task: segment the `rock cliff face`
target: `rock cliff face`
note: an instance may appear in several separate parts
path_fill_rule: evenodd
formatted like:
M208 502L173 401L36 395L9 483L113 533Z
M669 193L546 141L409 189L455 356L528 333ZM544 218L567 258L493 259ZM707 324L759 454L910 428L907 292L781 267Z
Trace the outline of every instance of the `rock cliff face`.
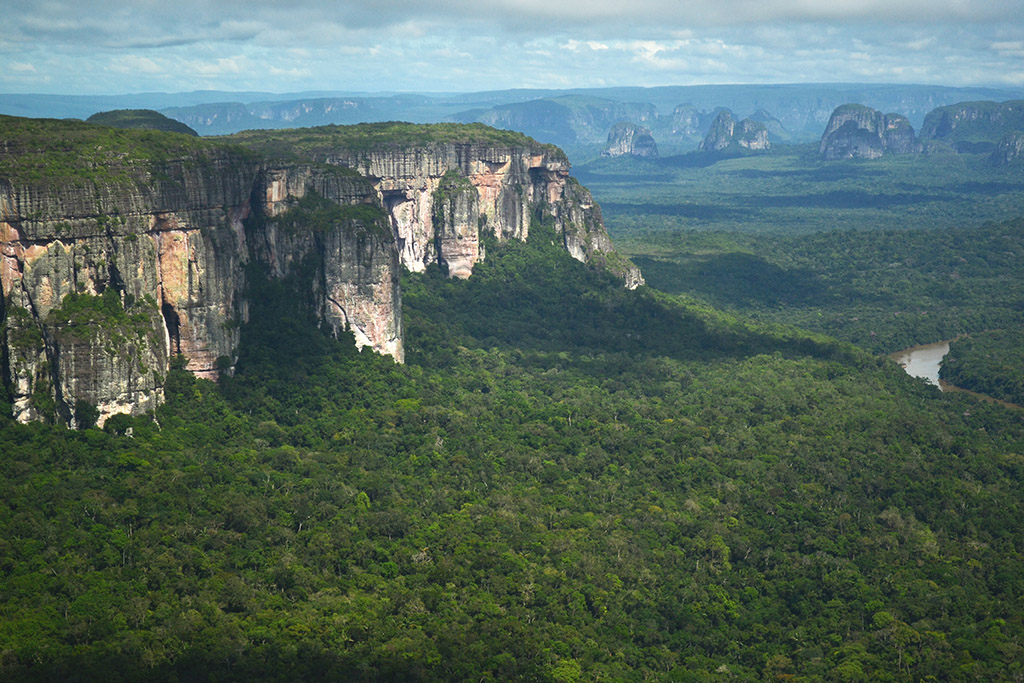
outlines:
M345 169L312 165L272 166L262 171L254 187L260 202L247 225L250 258L268 266L274 277L298 276L306 288L307 301L322 322L328 325L337 335L347 330L353 334L358 347L368 347L402 361L404 357L401 317L398 257L386 216L381 209L372 185L363 178Z
M80 424L79 408L83 403L98 409L100 422L116 412L144 412L160 403L170 358L180 353L188 360L187 369L204 378L231 371L237 352L240 324L248 318L244 266L255 259L266 263L274 275L284 276L301 267L312 272L310 295L323 320L336 330L351 329L358 343L402 359L397 260L390 231L372 186L356 173L341 174L298 164L273 168L224 147L198 142L171 150L173 157L158 162L131 149L141 138L126 134L108 141L110 154L98 175L85 163L52 180L16 172L0 182L0 270L4 303L0 316L5 365L3 373L19 422L54 417L73 426ZM291 207L309 194L333 208L321 225L310 225L304 206ZM7 147L0 168L20 168L33 150ZM78 134L81 130L68 123L68 130L46 131L47 137ZM17 133L17 123L2 121Z
M311 153L318 162L356 169L372 183L391 223L401 264L413 272L423 271L429 264L440 263L452 277L468 278L476 262L485 256L479 245L482 234L500 239L526 240L532 220L550 221L571 255L583 262L600 261L632 287L643 282L637 268L623 259L607 258L613 250L598 209L588 192L570 180L570 165L562 151L513 133L499 142L470 142L439 141L365 146L358 148L326 145ZM367 131L387 130L387 123L366 126ZM279 131L281 138L288 139L292 131Z
M1012 132L1024 130L1024 100L1012 100L1000 103L989 101L965 102L936 108L927 114L922 125L920 136L922 140L938 140L950 143L996 143L1004 136Z
M52 407L60 418L75 425L75 402L86 401L98 408L101 415L152 408L160 399L169 356L180 352L189 358L189 369L200 375L215 375L218 357L231 355L238 342L238 271L245 253L242 226L254 169L239 159L215 151L209 154L184 156L156 167L124 161L120 166L107 166L108 177L92 182L2 182L0 188L0 269L8 313L5 323L10 380L16 417L23 421L41 417L40 406ZM116 293L116 307L95 305L102 294L110 304L109 289Z
M468 277L483 254L479 237L485 232L503 239L526 239L532 219L553 224L571 255L616 270L630 287L643 283L636 267L615 254L591 195L570 177L564 154L539 144L431 143L340 145L333 141L314 151L295 147L277 158L206 140L146 131L119 131L87 124L0 117L0 243L0 341L2 373L18 421L55 418L76 427L98 409L100 423L114 413L148 411L160 403L171 357L183 355L191 372L207 378L233 371L241 324L249 320L245 267L259 263L272 277L292 278L303 300L296 305L312 310L336 335L350 330L358 344L403 360L399 266L420 270L437 261L454 277Z
M699 151L722 151L737 147L755 151L768 150L770 146L767 129L763 123L747 118L737 123L728 111L721 111L712 123L706 136L699 146Z
M913 129L906 117L896 114L885 114L866 106L848 103L835 109L820 142L819 153L829 160L853 158L875 159L887 154L912 154L921 151Z
M606 151L602 152L602 156L615 157L626 155L654 159L658 158L658 149L650 129L628 122L621 122L613 126L608 135Z
M1024 159L1024 130L1007 134L998 143L990 158L995 164L1002 165L1006 165L1017 162Z

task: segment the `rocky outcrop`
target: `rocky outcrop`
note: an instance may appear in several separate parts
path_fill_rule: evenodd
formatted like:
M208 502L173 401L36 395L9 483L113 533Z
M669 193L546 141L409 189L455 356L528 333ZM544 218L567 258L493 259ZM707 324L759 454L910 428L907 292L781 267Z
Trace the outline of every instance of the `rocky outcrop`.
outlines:
M737 122L728 111L721 111L712 123L708 132L698 149L702 151L723 151L740 148L755 151L762 151L770 148L767 129L764 124L748 118Z
M275 278L296 277L306 289L307 303L316 313L319 320L337 336L346 331L351 332L358 348L369 347L401 362L404 358L399 281L400 269L393 236L372 186L366 179L347 169L321 166L290 165L267 167L255 184L259 202L246 226L250 257L258 263L266 264Z
M704 122L704 114L691 104L680 104L674 108L671 118L671 124L670 131L671 135L687 138L698 138L703 135L708 125Z
M602 152L602 156L609 157L630 156L655 159L659 157L657 145L649 129L629 122L620 122L611 128L608 134L606 149Z
M993 163L1000 165L1007 165L1021 161L1024 157L1024 131L1016 131L1005 135L999 142L990 157Z
M925 140L935 140L942 141L955 145L969 143L964 149L973 151L973 145L980 143L996 144L1005 136L1016 131L1024 130L1024 100L1012 100L1000 103L989 101L963 102L936 108L927 114L921 128L920 139Z
M482 128L444 128L451 140L422 142L424 128L412 127L413 140L398 140L393 129L370 145L361 130L342 140L332 128L314 149L289 140L284 155L266 155L180 135L157 141L150 132L118 131L78 122L33 122L0 117L9 135L0 142L0 180L0 339L5 383L19 421L56 418L73 426L121 412L141 413L160 404L171 357L182 355L193 374L210 378L234 369L241 325L250 319L245 272L249 264L260 264L272 277L289 278L300 288L297 307L310 310L336 335L351 332L357 344L403 360L399 265L418 271L436 261L453 277L467 278L482 255L481 235L525 240L535 219L554 227L572 257L616 271L628 286L643 284L637 268L614 252L593 197L570 177L564 153L523 138L463 142L458 139ZM262 141L280 152L280 139ZM319 133L301 131L304 141Z
M856 104L846 104L835 109L820 142L819 153L828 160L856 158L875 159L887 154L911 154L919 152L921 148L917 141L912 127L906 117L896 114L884 114L872 108Z
M791 140L793 136L790 132L786 130L781 121L763 109L757 109L749 118L750 120L764 124L768 134L768 138L770 142L785 142Z

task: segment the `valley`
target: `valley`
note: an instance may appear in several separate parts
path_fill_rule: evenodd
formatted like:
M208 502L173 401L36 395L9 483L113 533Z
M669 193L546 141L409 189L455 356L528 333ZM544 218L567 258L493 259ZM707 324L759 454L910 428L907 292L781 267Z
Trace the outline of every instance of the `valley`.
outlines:
M380 124L253 132L217 139L62 122L4 119L3 243L2 372L0 387L0 680L27 680L608 680L1017 680L1024 675L1024 422L1019 411L908 377L886 353L954 337L942 376L1013 403L1021 376L1024 323L1024 185L1017 165L992 164L993 149L935 144L928 153L827 160L810 141L736 150L736 133L758 128L718 117L720 150L601 157L601 145L562 150L516 133L473 124ZM115 411L95 397L116 396L125 376L149 401ZM621 130L617 151L651 150L642 129Z

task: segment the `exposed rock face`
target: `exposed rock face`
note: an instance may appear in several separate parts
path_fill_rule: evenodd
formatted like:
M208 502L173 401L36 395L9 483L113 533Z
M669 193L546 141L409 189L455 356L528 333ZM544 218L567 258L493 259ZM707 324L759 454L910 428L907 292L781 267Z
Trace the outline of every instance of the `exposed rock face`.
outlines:
M997 143L1003 136L1016 131L1024 130L1024 100L1012 100L1000 103L989 101L965 102L936 108L927 114L922 125L920 136L922 140L939 140L951 143Z
M98 409L101 421L118 412L140 413L159 405L170 358L180 353L188 359L187 369L204 378L233 370L241 326L250 317L244 266L263 263L271 276L292 278L302 288L297 307L311 310L337 334L351 330L357 345L404 359L398 267L403 264L415 271L440 262L452 277L466 278L483 254L479 238L486 233L501 239L526 239L532 219L553 225L573 258L607 267L633 288L643 283L638 268L615 254L594 200L569 174L568 162L559 150L530 141L522 144L440 142L359 146L333 144L279 161L201 140L185 144L181 135L173 158L158 161L117 146L119 139L90 124L50 122L42 138L32 139L36 126L14 131L29 143L0 141L0 189L0 343L3 379L13 397L15 418L22 422L54 416L75 427L82 404ZM105 145L83 144L81 153L102 150L101 163L74 156L78 165L54 181L33 170L51 159L49 141L65 131L76 140L101 139ZM15 126L17 120L0 117L0 124Z
M756 151L762 151L770 148L767 129L764 124L748 118L737 123L728 111L721 111L712 123L706 136L699 146L699 151L721 151L736 147Z
M613 126L609 132L607 140L607 148L601 156L616 157L625 155L645 158L658 159L658 151L656 143L649 129L629 122L621 122Z
M819 144L819 153L828 160L855 158L876 159L887 153L896 154L911 154L919 152L921 148L915 137L914 131L906 117L896 114L885 114L866 106L848 103L835 109Z
M357 343L403 359L397 257L390 231L372 185L356 174L340 175L299 165L273 169L216 148L203 154L156 164L142 159L126 160L117 182L80 184L0 181L0 268L5 306L0 333L7 351L5 372L13 397L15 418L23 422L56 414L59 419L76 427L75 405L83 401L99 409L100 423L116 412L145 412L161 402L169 358L179 353L188 359L187 369L204 378L231 371L237 352L240 325L248 316L243 265L255 258L268 264L275 275L286 276L315 257L310 296L322 319L337 331L351 328ZM313 227L289 219L289 207L310 192L339 209L331 224ZM369 203L370 213L345 214L342 207Z
M354 151L338 150L324 155L323 162L356 168L372 182L391 221L402 265L417 273L432 263L443 263L452 277L468 277L474 265L483 255L478 246L481 233L503 239L526 239L533 219L551 220L557 233L563 236L566 248L576 259L586 263L600 253L613 251L597 207L587 192L585 198L569 186L569 163L561 152L547 146L462 143L436 143L431 145ZM627 262L622 268L611 268L627 282L637 282L640 272ZM444 199L441 207L435 205L438 198ZM477 198L467 191L474 187Z
M101 417L126 410L146 410L160 400L168 356L180 352L189 357L189 369L200 375L215 375L217 358L232 355L238 341L238 272L245 253L242 225L255 168L227 154L213 153L202 158L183 158L155 167L126 163L120 182L85 184L3 183L0 192L0 246L3 293L8 303L7 338L16 417L23 421L38 418L38 401L52 401L58 415L73 425L75 401L84 400L98 407ZM83 321L63 309L67 294L98 295L114 289L129 321L102 312Z
M480 195L476 187L467 179L455 172L448 172L442 178L433 197L433 220L436 227L436 247L439 263L446 269L449 276L464 279L469 277L476 262L482 257L479 232L480 208Z
M399 264L392 233L371 184L358 175L327 167L296 165L266 168L255 186L263 206L253 207L258 220L249 221L250 255L258 262L268 264L274 276L300 275L308 287L308 302L321 320L333 329L336 336L346 330L351 331L359 348L366 346L393 357L400 362L404 359L399 281Z
M1005 135L999 142L991 156L991 160L995 163L1001 165L1010 164L1024 159L1024 131L1017 131Z
M704 116L693 104L680 104L673 109L671 124L671 134L681 136L687 138L693 138L701 136L707 127L703 120Z

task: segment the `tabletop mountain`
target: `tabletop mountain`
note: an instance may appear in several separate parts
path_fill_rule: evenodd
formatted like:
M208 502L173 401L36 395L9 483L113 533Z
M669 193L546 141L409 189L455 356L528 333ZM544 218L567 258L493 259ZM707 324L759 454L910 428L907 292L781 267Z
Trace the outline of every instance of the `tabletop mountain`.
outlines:
M958 152L992 152L1003 137L1011 133L1024 130L1024 100L1011 100L1006 102L982 101L962 102L936 108L925 117L920 134L921 140L940 141L952 145Z
M867 106L856 104L845 104L834 110L819 145L819 153L828 160L855 158L875 159L887 154L911 154L920 151L912 126L907 118L898 114L884 114Z
M712 123L706 136L699 146L699 151L723 151L739 148L756 151L762 151L771 148L765 124L749 118L737 122L728 110L722 110Z
M633 123L624 121L617 124L609 131L606 150L602 152L602 156L612 157L623 156L631 156L654 159L658 158L658 150L657 145L651 133L650 129Z
M403 360L404 349L399 272L402 266L417 272L437 263L452 277L466 278L484 254L483 238L525 240L533 224L546 226L574 258L618 273L630 288L643 283L637 268L613 251L598 208L588 191L572 178L563 152L522 135L482 126L386 124L249 133L218 141L75 122L0 117L4 143L0 150L0 334L4 383L18 421L57 420L78 427L95 411L101 423L116 412L143 413L162 401L164 380L174 357L182 355L189 371L208 379L232 371L238 353L239 326L249 320L251 269L295 286L295 308L309 311L332 335L352 334L356 344Z

